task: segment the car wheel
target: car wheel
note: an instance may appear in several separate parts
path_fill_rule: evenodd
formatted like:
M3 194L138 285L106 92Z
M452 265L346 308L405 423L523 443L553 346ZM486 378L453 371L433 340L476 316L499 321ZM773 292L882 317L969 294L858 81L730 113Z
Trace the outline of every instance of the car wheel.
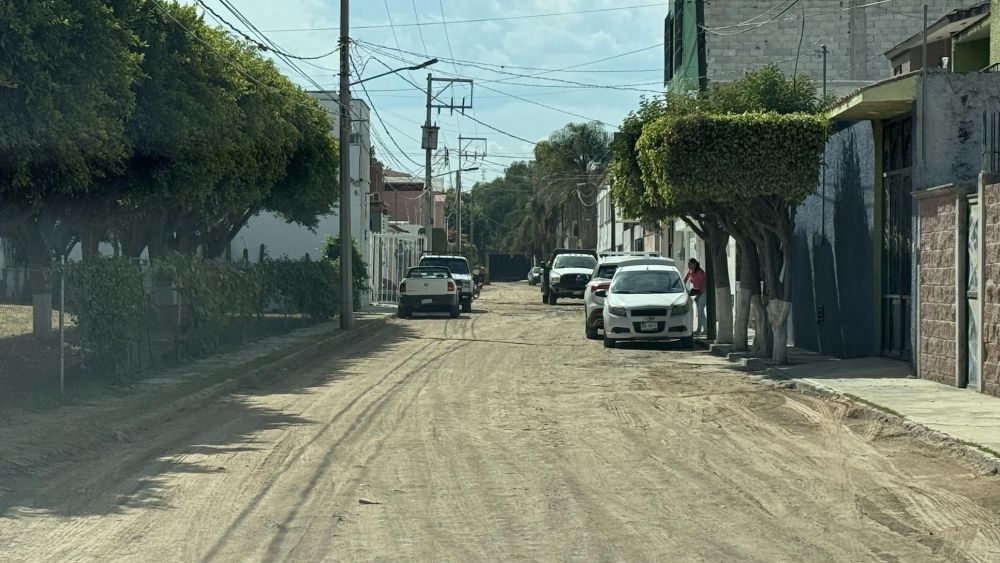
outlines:
M603 340L603 346L606 348L615 348L615 343L614 339L610 338L606 335L605 336Z
M543 293L542 296L542 302L543 304L547 304L548 302L548 295L547 293Z
M464 312L471 312L472 308L472 303L473 302L469 301L467 302L463 302L461 305L461 311Z
M600 338L597 327L590 324L585 321L585 334L587 339L592 340L596 340Z
M460 311L459 307L456 306L451 308L450 313L450 317L453 318L458 318L460 315Z
M557 304L557 300L558 298L556 294L552 292L551 291L548 295L548 304L551 305L555 305Z
M686 349L694 349L694 339L692 335L687 337L682 337L680 340L681 346Z
M397 316L400 318L406 319L411 317L411 311L407 308L403 307L399 307L398 309Z

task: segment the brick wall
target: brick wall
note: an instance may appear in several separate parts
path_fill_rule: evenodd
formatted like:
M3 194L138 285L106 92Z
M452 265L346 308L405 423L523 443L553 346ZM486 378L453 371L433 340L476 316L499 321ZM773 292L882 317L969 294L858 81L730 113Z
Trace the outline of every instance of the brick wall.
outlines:
M991 185L984 188L983 201L983 227L984 261L982 269L985 280L985 299L983 303L983 325L982 329L983 347L983 363L982 374L984 391L990 394L1000 396L1000 185Z
M920 316L919 336L920 342L919 377L950 385L955 385L956 369L956 247L955 241L957 225L956 200L954 192L950 191L943 194L919 200L920 228L919 296Z

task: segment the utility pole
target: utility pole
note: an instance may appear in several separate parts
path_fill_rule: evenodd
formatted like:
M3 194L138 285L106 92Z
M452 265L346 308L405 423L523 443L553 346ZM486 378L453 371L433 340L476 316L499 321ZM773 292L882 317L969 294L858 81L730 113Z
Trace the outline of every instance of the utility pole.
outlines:
M459 143L458 160L459 164L456 179L457 209L456 209L458 220L457 241L458 252L461 253L463 245L462 238L463 225L462 216L462 211L463 205L462 200L461 173L463 170L463 158L472 158L475 163L479 158L487 156L486 151L486 145L487 139L480 137L465 137L459 136ZM478 150L470 150L471 145L482 141L484 149L481 154Z
M825 147L822 165L821 215L821 242L825 244L826 240L826 182L827 164L825 158ZM823 61L822 84L822 89L823 103L826 104L827 100L827 61L828 49L826 45L822 44L820 48Z
M472 87L473 81L469 79L435 78L429 73L427 77L426 108L426 119L423 128L422 148L426 151L425 156L425 175L427 208L424 214L424 223L427 233L429 246L433 246L433 235L434 221L433 217L434 199L434 194L432 182L432 151L437 149L438 141L438 127L432 125L432 109L443 109L464 111L472 108ZM453 88L457 84L467 85L469 89L469 95L468 102L464 96L458 102L454 98ZM438 93L434 91L434 83L443 83L444 85ZM452 97L446 101L442 97L451 90Z
M423 134L423 147L425 151L425 205L424 222L427 239L427 250L433 250L433 217L434 197L431 174L432 166L432 151L437 148L437 128L432 127L432 87L433 81L432 74L428 72L427 79L426 106L426 117Z
M456 211L457 215L457 253L461 255L463 246L462 241L462 212L461 171L462 173L461 166L462 160L460 151L459 156L459 168L456 172L456 183L457 205Z
M339 102L340 106L339 135L340 167L339 175L340 183L340 207L339 211L340 231L340 275L341 279L340 326L342 330L351 330L353 326L353 283L352 267L353 241L351 223L350 141L350 84L349 67L350 63L349 52L349 0L340 0L340 81Z

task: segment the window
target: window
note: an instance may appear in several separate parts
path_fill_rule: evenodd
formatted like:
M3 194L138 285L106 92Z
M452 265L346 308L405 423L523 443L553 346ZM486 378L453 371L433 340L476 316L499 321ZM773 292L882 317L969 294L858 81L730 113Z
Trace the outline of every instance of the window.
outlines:
M673 73L683 72L684 62L684 16L683 12L684 4L684 0L676 0L674 5L673 28Z
M593 269L596 264L596 259L591 256L573 255L560 255L555 258L553 268L578 268Z
M669 14L664 21L664 83L669 82L673 77L673 52L674 48L673 41L673 18Z
M678 272L670 270L626 270L614 276L611 291L618 294L677 294L685 292L685 285Z

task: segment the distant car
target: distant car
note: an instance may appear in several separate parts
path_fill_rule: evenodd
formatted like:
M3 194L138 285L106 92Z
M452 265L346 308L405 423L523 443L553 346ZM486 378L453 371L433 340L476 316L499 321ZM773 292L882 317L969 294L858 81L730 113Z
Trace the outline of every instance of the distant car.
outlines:
M557 249L543 271L542 280L542 294L543 302L555 306L559 297L583 298L586 286L589 281L597 262L597 252L584 250Z
M399 294L398 317L403 318L410 318L414 312L448 312L453 319L460 315L460 298L458 284L448 269L444 267L415 267L408 270L406 276L399 284Z
M468 260L464 256L448 254L434 254L428 253L421 256L418 266L429 266L447 267L459 288L460 302L462 312L470 312L472 307L474 288L472 275Z
M530 269L527 275L528 284L533 286L541 282L542 268L539 266L535 266Z
M620 265L637 263L652 264L674 265L674 260L660 256L659 252L625 251L623 252L606 252L600 254L590 280L586 287L584 294L585 313L584 317L585 329L585 334L588 339L595 340L600 338L599 330L603 328L603 318L604 298L595 294L596 290L607 290L610 286L611 281L616 270Z
M693 303L689 296L682 276L675 266L662 264L623 264L618 267L608 289L595 290L595 294L604 298L603 321L605 347L613 349L618 341L659 341L679 339L684 347L693 347Z

